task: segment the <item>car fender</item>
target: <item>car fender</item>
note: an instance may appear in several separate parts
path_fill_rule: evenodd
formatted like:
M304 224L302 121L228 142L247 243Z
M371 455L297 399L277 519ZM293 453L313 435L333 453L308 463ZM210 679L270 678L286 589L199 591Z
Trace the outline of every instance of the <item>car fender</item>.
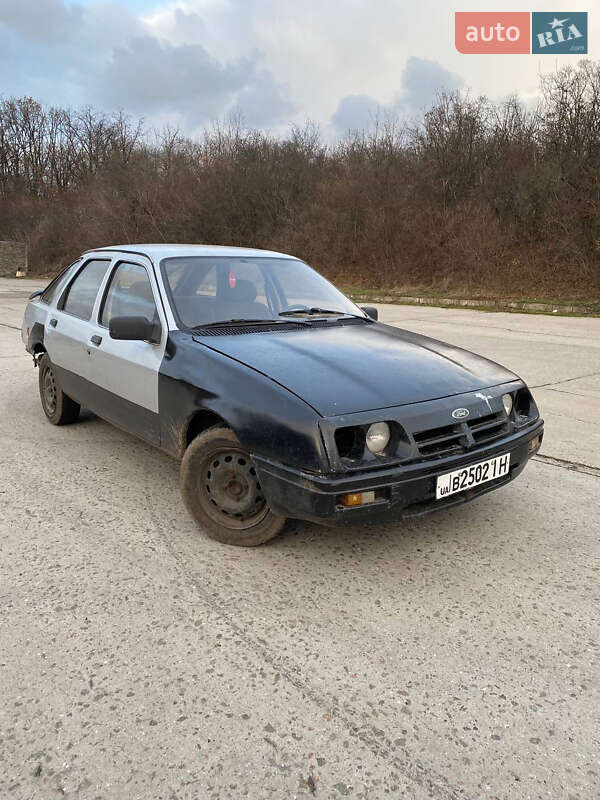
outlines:
M308 403L264 374L195 340L190 333L171 330L164 360L159 371L159 406L161 426L161 446L174 457L181 457L187 444L187 432L190 422L198 412L208 411L224 420L236 434L244 447L250 454L317 473L328 472L329 466L318 423L320 416Z
M44 339L45 326L48 314L48 307L38 301L32 301L27 305L24 316L21 332L21 337L27 351L32 354L41 350L45 350Z

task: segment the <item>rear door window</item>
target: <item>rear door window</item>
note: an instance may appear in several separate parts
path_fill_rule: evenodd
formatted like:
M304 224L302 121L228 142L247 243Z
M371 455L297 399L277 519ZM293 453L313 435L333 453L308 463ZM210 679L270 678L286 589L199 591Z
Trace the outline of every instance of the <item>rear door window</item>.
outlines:
M107 271L110 261L93 259L86 263L68 288L66 294L62 299L62 310L87 321L91 318L92 312L98 292Z

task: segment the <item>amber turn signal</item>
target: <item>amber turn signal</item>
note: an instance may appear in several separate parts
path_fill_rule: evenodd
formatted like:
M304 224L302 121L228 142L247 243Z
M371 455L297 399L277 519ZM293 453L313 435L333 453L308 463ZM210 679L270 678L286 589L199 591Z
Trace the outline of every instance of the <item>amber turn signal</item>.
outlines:
M348 507L358 506L374 502L375 498L375 491L367 491L369 492L355 493L350 493L339 496L341 505Z
M529 452L531 452L535 450L539 447L540 443L540 438L538 435L529 441L528 446Z

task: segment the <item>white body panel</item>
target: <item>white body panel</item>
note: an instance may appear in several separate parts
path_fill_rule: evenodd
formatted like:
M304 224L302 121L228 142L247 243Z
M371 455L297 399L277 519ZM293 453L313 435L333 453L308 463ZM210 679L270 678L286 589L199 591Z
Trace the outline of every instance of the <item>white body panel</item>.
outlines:
M25 311L22 329L22 341L27 348L29 337L29 332L35 323L39 323L46 327L50 312L55 312L56 301L62 292L68 281L73 274L79 262L75 262L66 270L57 283L57 292L55 296L55 302L48 304L44 302L38 297L28 303Z
M86 354L85 347L89 323L70 314L50 308L48 314L44 337L44 344L53 364L88 380L88 358ZM56 326L51 324L56 319Z
M88 359L88 379L96 385L130 402L154 412L158 414L158 374L164 354L168 332L168 326L159 297L153 269L149 261L143 257L122 253L116 257L101 287L92 319L87 325L85 347ZM153 344L143 341L133 341L115 340L110 337L108 329L97 322L100 302L113 271L117 264L124 260L144 267L149 277L158 311L162 331L160 344ZM100 345L92 343L92 335L101 337Z
M137 341L119 341L111 339L106 329L98 328L98 335L102 336L102 343L97 346L89 342L87 346L87 355L89 363L89 380L96 385L130 402L154 412L158 414L158 374L164 351L164 342L159 345L153 345L147 342Z
M39 323L45 326L49 311L49 307L37 298L28 303L25 310L21 333L23 343L27 347L29 339L29 332L33 327L35 323Z
M64 289L64 285L57 293L48 309L47 323L45 327L44 338L44 344L52 362L59 367L86 380L90 380L90 366L86 345L89 338L90 322L65 311L57 309L57 303ZM99 299L97 294L92 313L92 320L97 312ZM106 263L107 275L110 270L111 258ZM79 273L80 263L75 271ZM73 276L69 271L69 279ZM86 258L85 262L93 259ZM102 286L106 279L105 275ZM66 280L65 285L70 282ZM83 400L86 398L75 398Z

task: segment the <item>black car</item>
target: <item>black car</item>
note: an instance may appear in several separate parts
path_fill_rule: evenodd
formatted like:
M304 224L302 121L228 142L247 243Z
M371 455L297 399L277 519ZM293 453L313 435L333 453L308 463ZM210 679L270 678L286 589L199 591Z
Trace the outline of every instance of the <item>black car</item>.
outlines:
M185 245L131 245L104 248L85 253L44 289L31 296L23 321L23 340L38 367L41 402L49 421L58 425L75 421L81 406L181 459L181 490L186 507L208 535L224 543L249 546L265 542L279 533L287 517L329 524L358 521L384 511L406 518L461 503L506 484L518 475L541 444L544 425L529 389L514 373L480 356L427 337L379 323L375 309L361 309L302 261L283 254L252 249Z

